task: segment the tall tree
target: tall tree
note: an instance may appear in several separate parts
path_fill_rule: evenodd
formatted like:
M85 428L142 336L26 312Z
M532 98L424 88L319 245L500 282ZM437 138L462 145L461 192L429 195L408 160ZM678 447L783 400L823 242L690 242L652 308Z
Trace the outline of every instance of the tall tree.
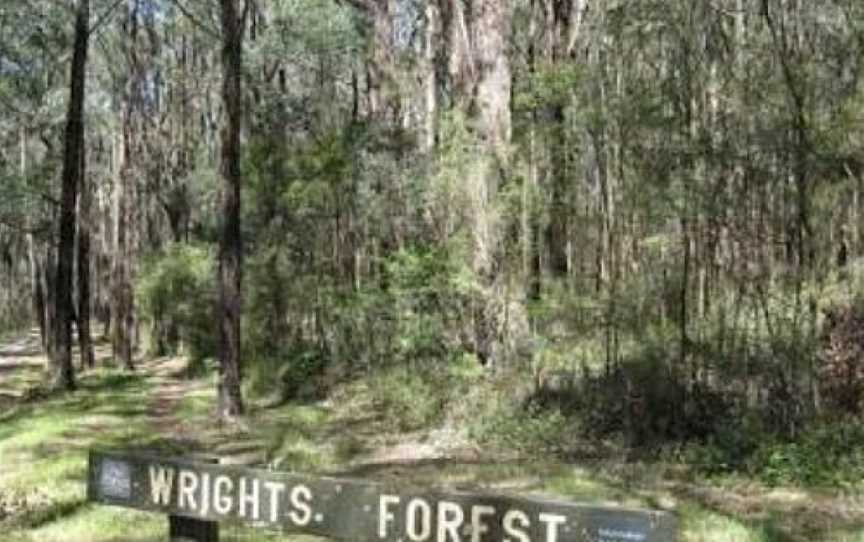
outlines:
M135 334L134 294L132 279L135 227L134 183L135 175L133 158L136 154L136 116L140 113L143 72L138 53L138 40L140 0L129 0L126 20L123 26L126 34L125 53L128 71L121 100L121 131L119 157L119 167L116 172L114 198L114 255L112 265L112 344L114 357L130 370L134 368L133 357Z
M80 172L80 198L78 204L78 247L77 254L78 302L77 325L81 363L81 367L94 368L95 360L91 331L91 299L90 276L91 234L90 223L92 219L91 215L92 199L91 189L86 177L86 152L82 152L80 159L81 163Z
M62 176L62 186L56 284L54 342L55 346L50 365L52 387L72 390L75 386L74 373L71 356L72 339L71 326L74 312L72 295L73 283L73 268L76 220L76 206L81 174L83 170L84 136L83 113L84 106L86 66L89 36L89 0L79 0L76 13L74 47L70 75L70 95L65 133L65 141Z
M220 173L222 180L221 198L223 211L220 243L218 276L220 341L219 355L220 363L220 378L218 386L219 412L222 417L233 417L242 414L244 409L241 390L241 354L242 271L241 200L240 137L243 101L241 80L242 74L242 45L245 14L239 15L239 0L221 0L223 86L222 99L226 117L222 132Z
M474 255L472 265L479 282L479 291L474 308L475 348L481 363L491 365L495 362L498 338L507 331L501 329L499 280L503 254L500 220L495 208L502 173L506 171L511 137L511 68L508 52L513 20L513 6L511 0L476 0L464 1L440 0L441 14L450 82L455 94L453 100L472 122L476 134L484 149L481 166L467 180L472 208L471 213Z

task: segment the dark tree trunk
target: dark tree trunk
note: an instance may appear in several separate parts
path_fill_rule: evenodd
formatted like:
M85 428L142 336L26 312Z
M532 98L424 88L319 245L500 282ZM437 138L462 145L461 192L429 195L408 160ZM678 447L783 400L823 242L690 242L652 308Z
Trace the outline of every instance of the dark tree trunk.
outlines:
M42 319L44 322L44 345L49 362L49 366L53 357L53 353L55 349L54 332L55 326L55 302L56 298L55 281L55 248L52 242L49 241L44 252L44 261L40 267L40 288L44 296L42 300Z
M33 311L36 318L40 333L42 348L46 348L48 340L46 315L45 294L43 287L43 266L41 260L37 254L36 249L34 236L30 235L28 240L29 248L28 246L31 265L31 272L32 294Z
M76 388L71 356L72 338L71 326L74 310L72 297L76 210L84 140L83 114L85 90L85 74L89 33L89 0L79 0L75 25L75 38L70 77L70 97L65 135L64 159L63 163L56 287L54 340L55 346L50 365L51 384L53 388L70 390Z
M567 143L565 120L563 106L556 104L547 110L547 115L551 123L551 140L549 145L553 152L553 156L549 170L549 189L551 193L550 219L546 234L549 257L549 269L553 276L564 277L569 273L570 265L568 254L569 221L570 217L567 193L566 163Z
M78 239L78 311L77 326L82 369L86 367L93 368L95 363L91 332L91 317L90 262L91 242L90 223L91 205L92 199L86 177L86 157L82 151L79 174L81 195L79 202Z
M219 310L220 336L220 377L218 387L220 416L229 418L242 414L244 409L241 391L241 334L240 323L242 304L242 244L240 222L241 200L240 135L242 112L241 78L242 74L242 46L243 22L240 18L237 0L221 0L221 15L223 38L222 60L223 66L223 78L222 95L226 119L223 127L220 171L223 182L221 197L224 212L219 258L218 286L220 295Z

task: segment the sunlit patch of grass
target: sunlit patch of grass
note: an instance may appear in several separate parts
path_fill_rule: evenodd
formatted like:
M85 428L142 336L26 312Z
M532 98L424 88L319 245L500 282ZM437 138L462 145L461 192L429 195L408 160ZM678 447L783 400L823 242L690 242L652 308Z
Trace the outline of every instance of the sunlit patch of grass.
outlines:
M106 370L99 370L82 376L78 392L55 394L40 400L19 404L3 416L0 428L0 455L3 459L0 475L0 495L24 495L23 505L4 521L4 539L19 540L83 540L96 539L74 529L88 522L78 518L90 508L84 499L87 458L89 448L124 446L143 441L147 431L144 421L136 418L142 398L149 392L146 380L139 375L128 375ZM93 528L92 533L110 531L106 523Z
M264 412L260 415L267 418L256 427L256 432L269 442L269 455L282 469L295 470L305 469L320 470L336 463L337 449L333 441L321 442L321 436L329 414L319 407L303 405L289 404L274 412Z
M164 516L94 505L87 505L79 509L76 513L61 520L43 524L40 528L30 530L27 534L28 539L34 541L57 542L94 540L138 542L164 540L167 520Z
M178 404L176 410L177 416L185 420L205 418L212 415L215 407L216 395L213 387L208 387L185 394Z
M566 474L563 473L546 480L545 487L549 490L557 494L579 501L606 501L614 498L616 492L609 487L598 480L589 473L583 469L574 467Z
M853 531L844 531L835 533L826 538L824 542L864 542L864 526L863 526Z
M778 542L790 539L779 530L773 521L767 521L755 526L748 525L734 518L714 512L694 504L686 503L679 510L681 542Z

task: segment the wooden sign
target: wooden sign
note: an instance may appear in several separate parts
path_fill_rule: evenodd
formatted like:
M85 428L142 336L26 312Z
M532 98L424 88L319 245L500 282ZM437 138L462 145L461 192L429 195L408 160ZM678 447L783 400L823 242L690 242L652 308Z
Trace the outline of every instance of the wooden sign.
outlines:
M383 542L670 542L676 539L676 519L668 513L593 506L533 498L488 494L454 493L423 490L414 491L366 481L305 476L286 473L224 466L151 456L90 452L88 494L90 500L106 504L212 521L240 521L290 532L303 532L337 539Z

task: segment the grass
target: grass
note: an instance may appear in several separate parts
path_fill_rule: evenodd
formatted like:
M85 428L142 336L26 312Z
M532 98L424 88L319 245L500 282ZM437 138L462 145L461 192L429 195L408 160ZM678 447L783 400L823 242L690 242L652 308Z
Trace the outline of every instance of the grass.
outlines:
M211 422L216 400L211 376L187 381L145 368L135 375L103 369L83 374L78 392L0 404L0 539L12 542L139 542L165 540L165 517L86 503L84 499L86 455L90 448L157 448L173 453L204 451L221 455L242 454L254 450L263 462L283 470L342 474L410 485L466 490L492 490L593 502L674 510L681 518L681 542L798 542L864 542L864 507L856 497L796 490L771 490L745 479L703 480L677 467L658 464L628 464L616 458L577 464L548 460L512 461L478 450L446 457L404 457L400 454L433 447L440 438L427 429L401 433L384 412L377 412L376 386L362 380L338 387L327 401L309 404L289 404L274 408L256 408L254 404L246 427L223 427ZM38 365L25 365L3 376L0 389L16 396L39 380ZM300 536L282 537L263 531L232 525L223 527L223 541L311 540ZM3 507L11 508L3 518Z

